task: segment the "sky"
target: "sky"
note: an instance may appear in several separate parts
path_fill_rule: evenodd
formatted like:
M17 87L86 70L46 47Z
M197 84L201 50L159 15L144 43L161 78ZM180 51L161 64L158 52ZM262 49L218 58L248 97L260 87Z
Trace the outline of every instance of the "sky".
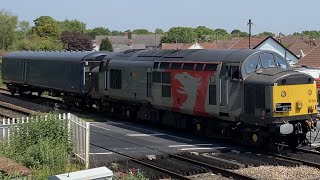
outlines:
M280 33L289 34L306 30L320 30L320 20L318 15L320 4L320 0L270 0L266 1L256 0L188 0L160 0L156 1L152 0L0 0L0 8L11 12L17 15L20 20L25 20L33 24L33 20L41 16L50 16L57 20L61 21L65 19L76 19L85 22L88 29L96 27L105 27L111 30L118 30L123 31L143 28L153 32L156 28L160 28L166 31L175 26L185 26L190 27L205 26L214 29L219 28L226 29L229 33L234 29L239 29L248 32L247 19L252 19L253 24L251 33L256 34L265 31L269 31L276 34Z

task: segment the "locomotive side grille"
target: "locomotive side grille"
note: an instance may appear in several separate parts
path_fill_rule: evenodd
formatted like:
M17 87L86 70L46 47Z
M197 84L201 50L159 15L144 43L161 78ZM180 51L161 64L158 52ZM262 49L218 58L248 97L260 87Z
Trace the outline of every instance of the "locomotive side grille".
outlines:
M245 106L244 110L245 108L245 113L252 114L254 114L254 87L247 85L246 84L244 90L246 91L244 92L245 96Z
M216 105L216 85L209 85L209 104L212 105Z
M265 87L263 86L259 86L255 87L255 100L256 108L263 109L265 109Z
M256 108L261 109L265 109L265 87L263 86L258 86L246 85L245 88L245 113L251 114L255 114L255 110Z

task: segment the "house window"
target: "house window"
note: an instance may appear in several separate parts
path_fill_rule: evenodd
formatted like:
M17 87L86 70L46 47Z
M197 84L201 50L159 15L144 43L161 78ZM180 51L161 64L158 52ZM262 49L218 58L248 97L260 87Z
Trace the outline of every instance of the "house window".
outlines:
M115 69L110 69L110 85L112 89L121 89L122 81L122 75L121 70Z
M171 97L171 86L169 85L162 85L162 97Z

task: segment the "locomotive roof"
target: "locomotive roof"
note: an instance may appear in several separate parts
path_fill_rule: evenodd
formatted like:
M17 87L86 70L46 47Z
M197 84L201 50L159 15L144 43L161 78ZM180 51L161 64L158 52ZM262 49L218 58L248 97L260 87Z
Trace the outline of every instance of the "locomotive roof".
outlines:
M3 59L19 59L46 60L50 60L69 61L86 61L84 60L91 61L102 60L105 55L109 52L95 51L16 51L14 52L6 53L3 57Z
M188 49L186 50L143 50L123 52L119 54L114 57L116 59L127 59L135 61L146 61L150 60L157 61L183 61L204 62L242 62L246 60L251 55L259 52L263 52L262 50L248 49L237 49L219 50L197 49Z

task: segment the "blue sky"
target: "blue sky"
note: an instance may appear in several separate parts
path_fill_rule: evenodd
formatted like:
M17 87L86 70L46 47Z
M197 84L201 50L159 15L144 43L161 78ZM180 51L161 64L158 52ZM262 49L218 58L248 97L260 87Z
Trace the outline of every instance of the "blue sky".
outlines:
M167 31L170 27L177 26L182 26L195 27L202 25L212 28L223 28L230 32L234 29L239 29L246 32L248 28L246 23L250 17L253 23L252 32L255 34L264 31L271 31L277 34L280 32L287 34L299 31L308 30L320 30L320 20L318 14L320 5L320 1L316 0L270 0L266 1L256 0L222 0L218 1L210 0L163 0L159 1L147 0L58 0L0 0L0 9L4 9L10 11L19 16L19 20L26 20L31 22L38 17L45 15L50 16L59 21L66 19L77 19L87 23L87 28L100 27L106 27L112 30L122 30L144 28L152 31L156 28L161 28Z

